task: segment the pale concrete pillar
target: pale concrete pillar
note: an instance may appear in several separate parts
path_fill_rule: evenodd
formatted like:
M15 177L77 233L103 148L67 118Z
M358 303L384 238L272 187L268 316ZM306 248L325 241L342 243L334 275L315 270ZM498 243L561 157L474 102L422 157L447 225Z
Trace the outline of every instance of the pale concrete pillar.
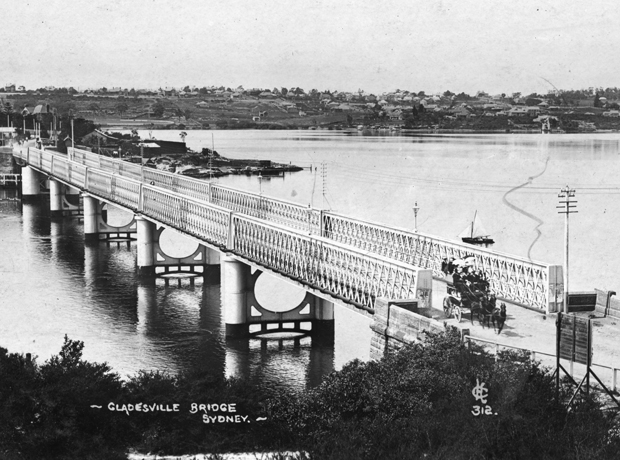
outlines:
M334 305L332 302L319 297L315 297L314 310L314 318L312 328L312 336L320 336L325 339L330 338L333 340L334 334Z
M155 244L157 236L157 229L156 224L145 219L144 217L138 216L136 217L137 233L137 264L138 274L141 276L155 276Z
M205 265L220 265L220 252L214 249L207 247L205 247Z
M63 184L60 182L50 177L50 213L52 218L62 217L63 195Z
M87 194L83 194L84 212L84 230L85 240L88 242L97 241L99 233L98 229L100 214L100 205L99 200Z
M229 256L222 256L221 261L222 296L222 304L224 311L224 315L226 332L226 336L235 337L249 334L249 326L247 323L248 313L247 298L252 279L251 267Z
M39 173L29 166L23 166L22 169L22 198L26 200L32 199L40 194L40 173Z

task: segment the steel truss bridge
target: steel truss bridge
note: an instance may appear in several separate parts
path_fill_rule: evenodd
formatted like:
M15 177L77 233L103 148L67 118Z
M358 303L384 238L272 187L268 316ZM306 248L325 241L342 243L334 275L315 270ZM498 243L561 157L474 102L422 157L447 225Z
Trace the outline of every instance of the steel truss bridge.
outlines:
M431 270L436 277L444 278L441 269L443 259L475 256L476 268L484 272L498 298L545 311L563 298L562 274L555 266L419 233L361 220L192 178L141 166L79 149L70 148L67 155L20 145L13 154L30 166L62 182L198 239L225 252L229 252L270 269L275 272L361 308L372 310L376 297L401 298L415 298L419 296L417 281L418 270Z

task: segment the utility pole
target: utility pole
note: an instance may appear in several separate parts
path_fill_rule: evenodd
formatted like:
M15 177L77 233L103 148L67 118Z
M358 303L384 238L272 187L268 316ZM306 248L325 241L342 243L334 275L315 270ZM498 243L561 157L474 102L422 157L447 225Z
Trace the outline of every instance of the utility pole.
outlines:
M558 194L558 198L563 198L566 200L559 200L560 206L555 207L563 210L557 212L560 214L565 214L565 243L564 266L564 313L568 314L569 282L569 213L576 213L579 211L571 210L577 206L573 204L578 202L570 199L575 197L575 189L570 189L568 185Z
M414 207L413 206L414 216L414 231L416 234L418 230L417 225L417 215L420 208L419 207L417 202L416 200Z

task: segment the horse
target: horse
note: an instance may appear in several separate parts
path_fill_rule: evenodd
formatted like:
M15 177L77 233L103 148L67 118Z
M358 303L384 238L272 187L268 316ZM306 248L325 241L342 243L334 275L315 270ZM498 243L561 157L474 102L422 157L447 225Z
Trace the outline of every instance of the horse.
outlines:
M505 303L502 303L499 308L495 308L491 315L491 319L493 324L494 329L499 336L504 326L507 316Z
M492 294L487 298L481 299L481 302L479 304L479 308L476 312L480 323L484 329L485 323L489 328L493 312L497 309L496 306L496 296Z

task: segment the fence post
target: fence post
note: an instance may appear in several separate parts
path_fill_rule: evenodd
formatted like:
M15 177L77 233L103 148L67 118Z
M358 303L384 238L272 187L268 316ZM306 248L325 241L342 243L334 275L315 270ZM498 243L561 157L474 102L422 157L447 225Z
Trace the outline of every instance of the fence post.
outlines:
M498 343L495 343L495 361L496 363L498 359L499 345Z
M231 211L229 214L229 223L228 236L227 240L226 247L229 250L234 250L234 218L234 213Z
M612 391L616 391L617 379L617 370L619 369L613 368L612 369Z
M144 202L143 187L143 183L141 182L139 186L139 197L138 208L138 212L142 214L144 209Z

